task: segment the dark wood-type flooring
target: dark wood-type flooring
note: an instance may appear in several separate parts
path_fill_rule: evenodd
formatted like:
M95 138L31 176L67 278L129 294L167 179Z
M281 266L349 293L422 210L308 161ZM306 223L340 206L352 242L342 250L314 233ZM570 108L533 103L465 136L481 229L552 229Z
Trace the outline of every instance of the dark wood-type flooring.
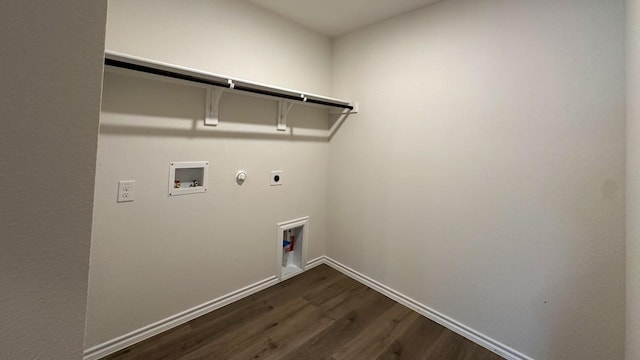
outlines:
M190 360L199 359L263 359L308 360L328 359L332 360L411 359L452 360L497 360L503 358L427 319L419 314L325 265L321 265L293 278L106 357L110 360L139 359L149 360L170 359Z

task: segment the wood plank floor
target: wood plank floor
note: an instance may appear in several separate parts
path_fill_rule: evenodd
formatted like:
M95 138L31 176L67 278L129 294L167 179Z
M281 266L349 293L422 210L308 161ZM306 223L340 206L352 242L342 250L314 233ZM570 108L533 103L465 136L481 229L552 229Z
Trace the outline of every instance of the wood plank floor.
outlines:
M262 359L311 360L326 359L335 360L408 359L455 360L498 360L503 358L429 320L400 304L355 281L325 265L321 265L302 274L149 339L122 350L105 358L111 360L131 360Z

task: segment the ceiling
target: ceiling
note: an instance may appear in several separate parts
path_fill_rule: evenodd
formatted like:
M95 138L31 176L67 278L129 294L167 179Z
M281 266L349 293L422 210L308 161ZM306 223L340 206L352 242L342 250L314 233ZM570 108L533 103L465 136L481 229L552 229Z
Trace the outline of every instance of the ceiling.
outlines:
M332 38L392 17L403 14L440 0L248 0L259 6L276 13L286 18Z

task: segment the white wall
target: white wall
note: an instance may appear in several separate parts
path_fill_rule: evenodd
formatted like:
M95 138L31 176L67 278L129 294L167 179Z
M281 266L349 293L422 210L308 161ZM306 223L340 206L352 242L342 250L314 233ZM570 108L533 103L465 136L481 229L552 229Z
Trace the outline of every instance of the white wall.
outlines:
M276 274L276 223L310 215L308 258L313 259L324 254L328 161L328 143L326 139L276 134L277 102L267 99L228 94L222 96L219 128L203 127L205 97L202 89L108 72L105 77L97 167L86 346L90 348ZM235 1L134 1L110 1L106 48L149 58L293 88L326 93L329 88L330 41L250 5ZM210 160L209 192L168 198L169 162L190 160ZM327 109L295 106L288 116L295 135L303 130L326 129L328 121ZM129 203L116 203L117 181L136 179L136 201ZM269 170L284 170L284 186L269 187ZM248 180L240 187L234 181L235 173L242 168L248 170Z
M322 94L328 93L330 89L330 40L245 1L229 0L192 0L186 1L154 0L110 0L106 48L112 50L244 79Z
M627 122L627 224L626 273L626 348L625 359L631 360L640 359L640 190L640 129L640 59L640 0L627 0Z
M0 117L2 124L0 135L0 177L3 185L0 195L0 359L80 359L82 354L85 320L92 210L106 11L107 1L77 1L31 2L3 0L0 15L0 65Z
M537 359L621 359L624 340L624 178L625 142L624 1L577 0L551 1L449 0L336 39L333 57L333 96L359 100L362 112L345 123L330 144L330 169L327 255L512 348Z

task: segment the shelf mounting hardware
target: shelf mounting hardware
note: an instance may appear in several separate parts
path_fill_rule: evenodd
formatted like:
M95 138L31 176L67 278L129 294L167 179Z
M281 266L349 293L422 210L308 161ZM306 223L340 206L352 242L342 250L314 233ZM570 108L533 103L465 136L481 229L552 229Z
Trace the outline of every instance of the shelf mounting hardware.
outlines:
M209 86L220 87L224 89L233 89L267 96L319 105L348 109L353 111L354 107L351 102L307 93L302 93L296 90L286 89L258 83L236 79L226 76L202 71L171 64L133 56L127 54L110 51L106 51L105 54L104 64L110 67L126 69L139 72L191 82L200 86Z
M219 104L221 97L223 93L223 88L206 87L206 110L205 125L210 126L218 126L219 110Z
M260 83L233 78L226 76L199 70L116 52L106 51L104 61L105 69L123 69L139 73L150 74L154 76L176 80L180 83L186 83L199 88L204 88L206 92L206 100L204 126L217 126L219 122L219 105L222 94L226 91L254 94L261 97L278 98L279 106L276 131L283 132L287 131L287 116L293 105L297 103L301 103L315 106L328 107L332 115L339 115L343 118L340 123L351 114L359 113L357 104L348 101L264 84ZM333 114L337 109L341 109L339 113ZM330 138L334 130L329 133Z
M279 100L279 107L277 129L279 131L286 131L287 116L289 112L293 106L293 103L283 100Z

